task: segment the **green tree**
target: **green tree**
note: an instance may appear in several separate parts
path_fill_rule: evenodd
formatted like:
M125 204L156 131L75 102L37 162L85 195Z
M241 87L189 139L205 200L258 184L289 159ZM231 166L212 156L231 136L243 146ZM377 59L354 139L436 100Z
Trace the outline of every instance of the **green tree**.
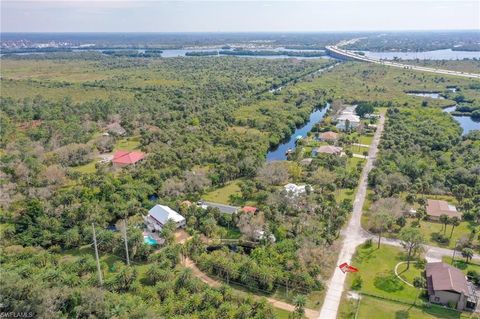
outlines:
M444 236L446 232L446 228L448 224L450 219L449 219L448 215L444 214L442 214L441 216L440 214L439 220L443 225L442 230L443 228L444 234Z
M301 318L305 315L306 298L304 295L297 295L294 299L295 313L297 318Z
M406 250L407 254L407 271L409 268L411 259L415 254L419 252L425 240L422 234L418 228L406 227L401 230L399 234L399 238L401 242L402 247Z
M473 258L474 253L473 249L467 247L462 250L462 255L465 259L468 264L469 260L471 260L471 258Z
M460 221L458 217L455 216L451 218L449 222L452 227L451 231L450 238L452 238L454 229L455 227L460 225Z

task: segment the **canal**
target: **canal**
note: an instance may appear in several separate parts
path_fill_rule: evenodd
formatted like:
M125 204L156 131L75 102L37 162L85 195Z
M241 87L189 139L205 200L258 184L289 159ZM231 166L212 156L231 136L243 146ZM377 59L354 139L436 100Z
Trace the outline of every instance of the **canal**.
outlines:
M267 161L287 160L286 153L289 149L293 150L295 148L297 136L306 137L308 132L314 127L314 125L321 121L329 108L330 104L328 102L324 108L314 110L311 114L308 121L303 125L295 130L290 136L289 138L285 140L285 141L269 151L266 158Z

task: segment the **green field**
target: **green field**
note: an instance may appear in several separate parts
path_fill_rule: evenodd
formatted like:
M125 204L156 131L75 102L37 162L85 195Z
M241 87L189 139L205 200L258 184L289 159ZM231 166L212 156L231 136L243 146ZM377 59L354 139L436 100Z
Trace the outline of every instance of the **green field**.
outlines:
M402 300L406 302L414 302L419 293L418 289L408 286L396 277L394 273L394 268L399 262L404 261L405 256L403 250L396 247L386 245L382 245L378 250L375 241L371 247L360 246L357 251L353 259L352 264L360 270L355 274L348 274L346 287L351 287L354 276L360 276L364 282L359 292L363 292L389 298Z
M467 313L461 313L451 310L439 307L413 307L409 305L393 302L376 298L366 296L362 296L359 306L357 319L429 319L440 318L444 319L479 318Z
M203 198L207 201L208 201L225 204L230 204L230 196L233 195L241 195L241 193L240 188L238 184L239 180L229 181L225 186L211 191L204 195Z

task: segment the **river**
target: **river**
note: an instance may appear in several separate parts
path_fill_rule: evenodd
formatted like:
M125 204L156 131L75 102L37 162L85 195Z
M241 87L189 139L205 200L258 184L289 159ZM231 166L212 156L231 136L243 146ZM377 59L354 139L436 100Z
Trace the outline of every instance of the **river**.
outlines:
M314 125L321 121L325 115L330 105L328 102L324 108L314 110L311 114L308 121L300 127L296 128L294 132L285 141L269 151L266 158L267 161L287 160L286 153L289 149L293 149L295 148L297 136L306 137L308 132L314 127Z
M403 52L387 51L383 52L363 51L367 57L389 60L393 60L394 58L398 58L404 60L413 60L417 59L424 60L460 60L465 58L470 59L476 58L480 58L480 51L454 51L450 49L446 49L442 50L438 50L421 52Z

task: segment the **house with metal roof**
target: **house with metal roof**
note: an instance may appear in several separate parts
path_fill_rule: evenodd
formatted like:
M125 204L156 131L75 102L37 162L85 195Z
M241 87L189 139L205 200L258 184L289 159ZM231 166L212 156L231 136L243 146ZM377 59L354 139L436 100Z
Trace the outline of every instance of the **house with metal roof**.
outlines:
M170 220L176 223L177 228L182 228L186 226L186 221L184 217L169 207L167 206L157 204L152 208L149 211L148 215L144 217L145 223L149 231L161 231L164 225Z
M453 306L460 311L467 310L471 311L475 310L477 303L477 298L474 285L470 282L462 271L452 266L442 262L433 262L431 263L427 263L425 272L427 284L427 289L430 302L445 305Z

